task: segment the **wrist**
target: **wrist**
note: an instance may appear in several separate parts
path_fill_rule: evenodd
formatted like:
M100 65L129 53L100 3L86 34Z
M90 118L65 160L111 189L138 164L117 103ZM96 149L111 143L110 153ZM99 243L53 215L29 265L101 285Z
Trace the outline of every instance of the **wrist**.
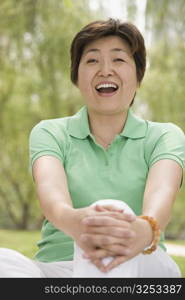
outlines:
M72 224L74 213L74 208L67 204L62 203L58 203L60 204L53 206L54 208L52 212L50 210L50 214L48 220L57 228L62 231L66 234L71 236L72 226L73 226Z
M153 238L153 232L151 227L148 221L143 219L139 218L142 222L143 226L143 232L146 238L146 243L145 247L147 247L151 245Z
M152 229L150 225L147 221L147 220L142 219L139 217L137 217L134 225L137 236L140 240L142 244L143 248L145 248L151 245L153 238L153 233Z
M77 237L78 237L80 232L82 232L82 226L81 222L85 215L86 217L87 213L87 211L86 213L87 208L77 208L69 207L71 208L66 208L63 212L63 216L62 218L65 224L65 233L72 237L75 241Z
M60 218L61 226L61 230L66 234L74 238L74 231L76 227L76 209L72 207L68 206L65 206L62 211Z

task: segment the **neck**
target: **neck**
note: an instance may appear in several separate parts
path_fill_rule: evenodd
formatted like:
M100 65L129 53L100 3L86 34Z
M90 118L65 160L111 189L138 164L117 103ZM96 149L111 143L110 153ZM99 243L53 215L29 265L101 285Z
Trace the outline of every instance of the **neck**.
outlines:
M91 133L95 136L96 139L100 141L101 140L104 144L108 146L110 144L117 134L121 133L124 127L126 120L128 111L124 111L118 114L110 115L101 114L97 114L96 112L89 110L88 111L90 129Z

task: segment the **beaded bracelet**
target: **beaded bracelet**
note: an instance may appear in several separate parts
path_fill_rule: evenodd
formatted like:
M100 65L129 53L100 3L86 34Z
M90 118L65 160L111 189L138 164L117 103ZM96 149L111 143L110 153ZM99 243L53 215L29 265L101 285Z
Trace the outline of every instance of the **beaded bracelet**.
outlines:
M155 251L159 242L160 238L160 230L159 226L157 222L153 217L149 216L139 216L139 218L141 218L147 221L148 221L151 226L153 233L153 239L151 245L146 249L141 252L144 254L150 254L154 251Z

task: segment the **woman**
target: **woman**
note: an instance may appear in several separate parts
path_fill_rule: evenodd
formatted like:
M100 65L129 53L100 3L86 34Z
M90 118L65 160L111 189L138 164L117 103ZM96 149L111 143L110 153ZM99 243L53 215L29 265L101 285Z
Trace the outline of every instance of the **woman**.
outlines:
M0 255L4 257L4 270L1 265L0 275L9 276L7 270L11 260L19 267L18 276L12 267L11 271L14 276L31 277L172 277L180 277L180 272L177 265L165 252L163 233L170 219L172 208L182 181L182 170L184 166L185 150L185 139L182 130L172 123L156 123L140 119L133 114L131 108L136 93L144 76L146 60L145 47L143 37L136 27L129 23L122 23L118 20L110 19L106 21L99 21L88 24L75 36L71 46L71 80L79 89L86 104L75 116L42 121L33 128L30 137L30 152L33 175L38 195L43 212L46 218L42 228L42 239L38 244L40 249L36 255L36 259L32 261L11 250L2 249ZM25 272L25 264L30 271ZM75 241L75 254L73 247L73 241Z

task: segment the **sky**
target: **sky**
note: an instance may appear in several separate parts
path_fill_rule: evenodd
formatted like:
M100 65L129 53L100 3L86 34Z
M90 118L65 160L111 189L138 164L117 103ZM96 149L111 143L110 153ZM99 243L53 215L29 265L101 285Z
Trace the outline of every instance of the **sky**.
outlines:
M91 8L97 9L98 5L98 3L102 3L105 6L107 14L107 17L119 18L123 20L127 20L127 13L125 8L124 10L124 6L125 0L91 0L90 3ZM135 22L134 22L137 27L143 32L145 27L145 21L144 14L145 12L146 0L136 0L136 4L138 9L138 14L137 14Z
M105 7L105 11L104 12L108 18L109 17L118 18L124 21L128 21L127 14L127 12L124 5L125 4L127 0L90 0L90 5L91 9L96 9L98 8L100 3ZM145 31L145 9L147 1L148 0L134 0L136 1L137 9L137 13L135 21L134 19L134 24L136 25L143 35L145 39L146 45L146 46L150 45L151 41L151 37L150 33Z

